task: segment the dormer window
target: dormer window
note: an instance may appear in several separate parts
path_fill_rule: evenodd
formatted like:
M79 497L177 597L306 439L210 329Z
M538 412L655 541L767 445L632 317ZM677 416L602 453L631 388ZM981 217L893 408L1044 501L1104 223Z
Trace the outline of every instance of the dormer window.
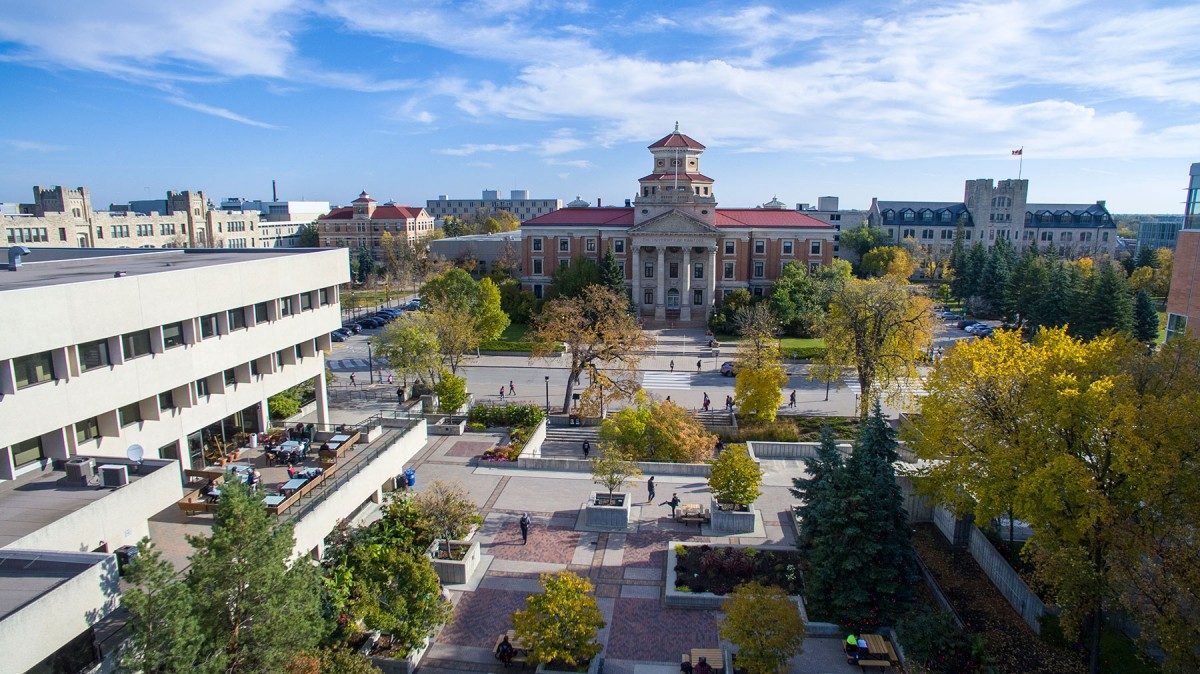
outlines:
M910 210L906 210L902 212L902 217L904 221L913 221L915 218L915 213Z
M946 223L951 222L952 216L951 212L947 210L942 212L940 216L940 221Z
M933 218L932 211L926 210L921 212L921 220L924 222L932 222Z

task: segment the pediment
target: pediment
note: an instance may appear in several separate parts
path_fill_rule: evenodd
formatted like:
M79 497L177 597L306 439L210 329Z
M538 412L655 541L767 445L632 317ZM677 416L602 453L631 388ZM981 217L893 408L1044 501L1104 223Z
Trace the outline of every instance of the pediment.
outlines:
M719 234L719 230L714 226L680 210L671 210L651 218L629 230L631 234L714 235Z

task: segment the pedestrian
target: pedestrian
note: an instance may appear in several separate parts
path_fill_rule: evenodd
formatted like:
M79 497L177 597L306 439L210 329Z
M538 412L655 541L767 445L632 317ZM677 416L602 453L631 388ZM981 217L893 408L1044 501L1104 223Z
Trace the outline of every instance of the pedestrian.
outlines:
M708 412L710 408L710 399L706 391L703 396L703 411Z
M522 539L522 543L523 545L527 544L530 522L530 518L528 512L524 512L520 518L519 523Z
M725 405L727 412L733 412L734 404L732 396L726 395Z
M666 398L666 402L671 402L671 397L668 395Z
M585 439L582 444L582 450L584 458L588 459L590 451L590 444L589 440Z
M789 407L793 408L796 407L796 403L797 395L796 390L793 390L790 395L789 403Z
M508 385L508 391L510 396L515 394L515 388L514 383L511 379Z
M660 504L661 505L665 505L670 507L671 511L671 517L674 518L675 516L676 509L679 505L681 501L678 496L677 493L673 493L672 498Z
M388 377L388 384L390 385L394 383L393 376L393 374L389 372Z
M404 400L404 387L398 387L396 391L398 402L398 404L403 404Z
M700 373L702 364L702 362L699 358L696 363L697 367L697 373Z
M356 385L355 373L352 372L349 377L351 385L354 386Z
M655 491L656 489L653 475L651 476L647 483L648 494L647 503L652 503L655 497Z
M675 364L674 363L673 359L672 359L669 364L670 371L673 373Z
M500 398L504 398L505 393L505 389L503 385L501 385L499 389L499 396Z

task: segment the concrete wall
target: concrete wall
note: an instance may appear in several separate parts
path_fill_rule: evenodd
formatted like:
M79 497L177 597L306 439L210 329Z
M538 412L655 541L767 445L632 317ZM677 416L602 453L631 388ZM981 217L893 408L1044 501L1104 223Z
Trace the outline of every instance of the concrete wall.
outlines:
M4 549L48 550L70 552L86 552L107 544L110 551L125 545L134 545L149 534L147 520L182 497L181 479L177 461L147 461L143 464L143 475L120 488L7 545ZM146 473L152 466L159 466L156 470Z
M86 630L117 607L119 592L116 556L100 554L73 554L15 551L6 550L4 556L10 559L38 559L46 563L61 562L91 565L0 621L0 651L3 655L0 670L8 672L22 672L31 668Z

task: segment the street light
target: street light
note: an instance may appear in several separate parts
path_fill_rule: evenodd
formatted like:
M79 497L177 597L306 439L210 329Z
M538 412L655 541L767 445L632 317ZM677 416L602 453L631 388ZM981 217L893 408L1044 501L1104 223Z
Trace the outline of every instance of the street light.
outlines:
M373 383L373 364L372 357L371 344L369 340L367 342L368 357L369 379L369 383Z
M549 398L549 380L550 378L547 374L545 377L545 388L546 394L545 411L548 416L549 414L550 407Z

